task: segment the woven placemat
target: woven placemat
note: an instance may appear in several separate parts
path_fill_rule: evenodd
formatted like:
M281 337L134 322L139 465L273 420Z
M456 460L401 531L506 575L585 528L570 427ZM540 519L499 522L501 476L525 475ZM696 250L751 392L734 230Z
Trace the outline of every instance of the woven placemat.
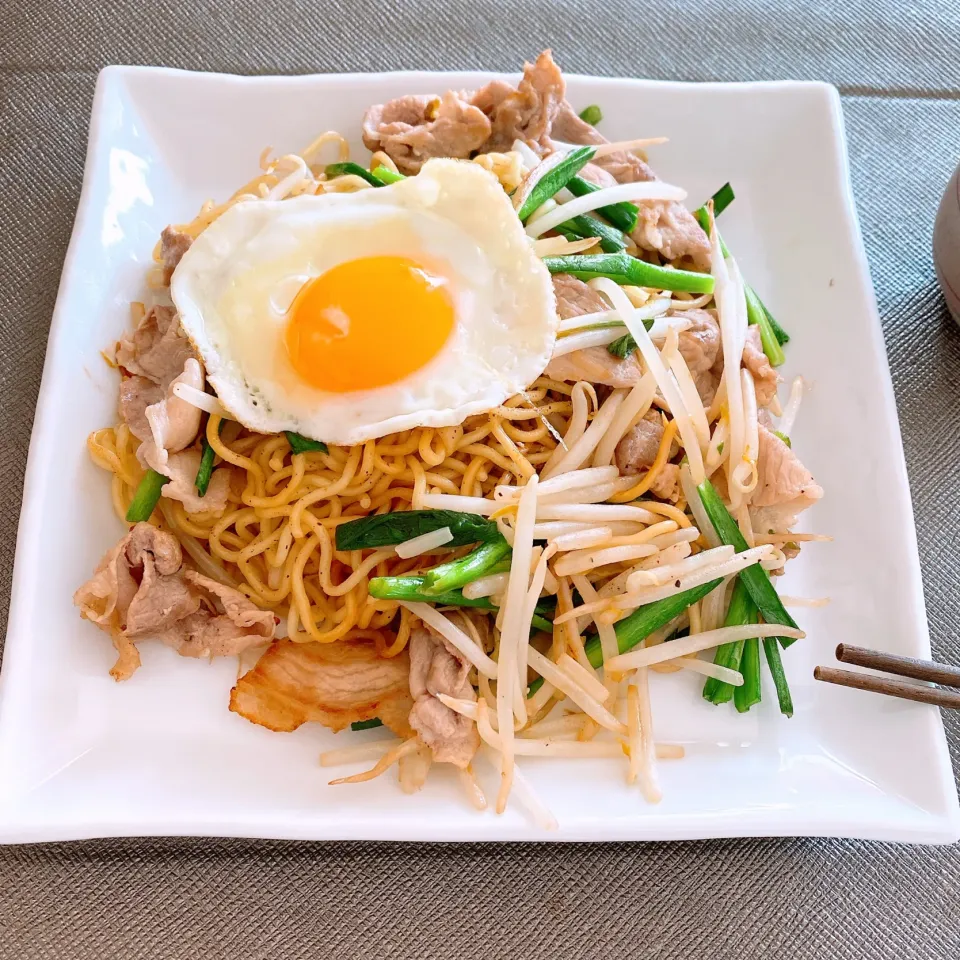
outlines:
M568 72L695 80L824 79L841 88L857 202L890 355L919 532L927 605L936 657L960 663L957 586L960 568L960 333L949 319L934 280L930 249L933 217L941 191L960 156L960 6L950 0L815 0L663 0L656 4L600 0L420 0L356 0L349 4L270 0L135 4L114 0L0 0L0 531L0 614L6 614L23 473L48 326L81 183L87 124L96 72L108 63L145 63L242 73L478 68L510 70L548 44ZM126 840L0 849L0 960L343 958L538 958L630 956L668 960L788 958L946 960L960 956L960 850L813 840L579 846L518 845L462 846L267 843L242 841ZM946 717L954 758L960 745L960 716Z

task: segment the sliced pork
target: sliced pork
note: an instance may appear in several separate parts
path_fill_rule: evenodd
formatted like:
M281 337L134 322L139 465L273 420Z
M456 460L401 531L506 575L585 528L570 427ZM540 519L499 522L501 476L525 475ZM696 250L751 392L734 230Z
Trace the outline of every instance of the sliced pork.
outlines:
M193 346L183 332L174 308L163 306L153 306L143 317L133 333L121 339L117 346L116 357L118 365L128 373L141 376L166 388L170 382L182 373L188 359L199 359Z
M410 657L409 687L414 703L409 716L409 724L431 750L436 761L451 763L461 768L467 767L480 745L480 739L475 722L452 710L437 699L438 693L461 699L476 700L476 694L468 679L470 664L441 637L425 629L417 629L412 632L409 643Z
M756 533L785 532L792 527L798 514L812 505L823 496L823 490L787 444L766 427L759 425L758 481L750 500L750 508L752 524Z
M491 122L483 112L450 90L440 98L425 96L407 96L368 108L363 121L363 141L370 151L382 150L387 153L401 171L407 174L416 174L428 159L436 157L468 158L486 142L491 132Z
M180 545L175 537L147 523L136 524L102 559L92 579L75 592L74 599L84 617L95 623L111 636L120 656L110 673L118 680L127 679L141 663L134 643L152 639L169 645L182 655L194 657L230 656L272 639L276 622L272 613L258 609L243 593L184 568Z
M289 732L308 722L317 722L335 731L343 730L352 723L378 717L399 736L406 738L414 735L407 720L412 706L408 683L410 662L406 652L391 658L381 657L371 643L344 641L329 644L292 642L282 639L270 647L259 659L256 665L241 677L231 692L230 709L254 723L276 731Z
M768 406L776 394L778 385L781 379L771 364L762 347L759 326L751 325L748 329L742 357L742 365L748 369L753 376L758 406Z
M166 226L161 233L161 248L160 253L163 271L163 281L165 285L169 286L173 274L180 261L193 242L193 238L188 234L178 230L172 226Z

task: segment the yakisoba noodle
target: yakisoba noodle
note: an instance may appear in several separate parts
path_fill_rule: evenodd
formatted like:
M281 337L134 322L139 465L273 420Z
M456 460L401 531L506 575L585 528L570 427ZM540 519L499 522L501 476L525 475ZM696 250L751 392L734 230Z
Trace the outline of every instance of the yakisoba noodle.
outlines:
M328 453L291 454L285 437L253 434L228 421L223 437L219 436L220 417L210 416L206 436L219 457L234 468L228 508L222 517L186 513L181 503L171 501L163 519L179 538L191 537L205 553L204 568L239 588L257 604L287 618L288 637L296 641L331 642L348 637L373 639L385 656L397 655L404 647L410 631L410 615L395 602L368 597L366 587L369 577L401 574L424 565L426 556L400 560L391 547L362 557L360 550L344 554L333 549L334 528L346 519L414 507L426 492L488 497L498 484L522 482L547 460L557 445L550 428L564 432L571 412L571 385L541 377L525 395L515 397L493 412L469 418L461 427L419 428L350 447L330 447ZM138 442L123 423L91 434L87 444L96 463L113 473L112 494L114 510L124 518L144 471L136 457ZM399 610L401 619L395 640L392 629ZM555 424L543 421L546 412Z
M649 672L679 672L704 682L704 698L746 710L759 700L759 640L775 632L786 639L802 636L766 575L737 579L745 569L776 573L811 535L792 534L796 513L823 495L787 443L802 391L796 384L776 435L778 346L769 320L757 339L739 271L719 240L709 204L696 217L709 230L698 247L677 251L684 238L663 239L677 219L696 229L679 190L639 167L634 182L591 192L586 222L614 226L612 208L654 201L637 228L623 226L623 259L647 281L626 280L616 267L572 258L598 253L599 238L570 231L572 221L538 240L537 217L571 200L562 189L547 191L527 218L514 256L532 254L531 270L546 281L542 258L565 258L563 270L548 261L562 320L548 370L502 405L447 427L421 426L358 443L296 452L310 437L257 433L228 418L213 396L192 401L210 414L191 448L195 458L202 440L229 479L225 509L191 513L173 494L155 499L139 516L173 535L186 557L186 582L206 577L239 591L250 622L271 612L290 643L273 644L235 686L230 709L276 730L314 719L338 729L350 721L324 719L323 670L345 650L401 681L389 697L351 707L364 723L378 715L400 738L329 753L325 763L379 759L372 769L334 783L370 780L397 762L403 790L418 789L432 760L457 765L471 802L486 803L470 763L482 740L498 760L501 776L497 810L502 811L516 774L516 756L616 758L649 801L659 799L655 760L683 756L683 748L652 741ZM178 232L193 241L237 202L370 190L374 170L416 175L386 132L367 169L328 169L351 159L347 140L328 131L299 154L260 158L261 173L223 203L209 202ZM93 433L87 442L93 461L110 473L113 509L126 519L149 476L129 420ZM473 156L510 195L567 162L565 154L544 165L533 141L518 135L510 150ZM496 560L447 589L429 592L439 566L492 545ZM336 548L340 525L389 514L390 537L350 551ZM455 539L429 511L448 501L458 524L465 508L488 540L450 548L435 544ZM116 636L118 625L103 609L103 563L80 601L83 613ZM793 709L775 642L765 648L782 713ZM268 661L277 664L285 716L273 718L256 691L274 695ZM601 146L614 169L641 163L628 143ZM150 286L165 292L172 267L158 244ZM443 711L444 735L414 716L424 702ZM536 87L536 71L557 69L545 53L523 81ZM525 784L522 793L539 823L550 821ZM725 377L737 355L740 390L728 390ZM151 319L143 303L131 307L134 327ZM186 657L209 652L166 637ZM434 656L446 689L429 687ZM726 500L734 473L738 478L736 510ZM733 463L732 422L744 442ZM675 656L661 645L686 632ZM219 611L207 585L205 617ZM425 105L424 117L434 119L440 100ZM301 698L311 707L290 725ZM748 589L749 603L734 604L739 590ZM443 753L469 743L467 755ZM581 143L599 143L591 127ZM517 229L513 208L503 224ZM306 690L285 687L299 676Z

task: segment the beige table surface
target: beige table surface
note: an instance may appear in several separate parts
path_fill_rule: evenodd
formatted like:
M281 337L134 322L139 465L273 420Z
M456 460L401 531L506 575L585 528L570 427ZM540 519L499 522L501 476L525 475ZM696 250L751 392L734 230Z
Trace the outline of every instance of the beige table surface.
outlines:
M310 0L259 0L125 3L120 0L0 0L0 602L6 614L23 472L51 311L81 183L88 118L97 70L110 63L140 63L243 73L333 72L412 68L512 70L547 44L570 72L692 80L823 79L838 85L843 96L855 192L890 355L918 524L927 602L935 655L960 664L957 618L960 613L960 334L948 318L932 274L930 237L937 200L960 154L960 6L946 0L787 0L663 0L657 4L606 1L349 0L337 5ZM960 957L960 850L814 840L758 840L630 846L308 844L170 839L107 841L0 849L0 960L91 958L221 960L300 958L498 958L639 957L663 960L782 958L937 960ZM960 743L960 715L946 719L955 760Z

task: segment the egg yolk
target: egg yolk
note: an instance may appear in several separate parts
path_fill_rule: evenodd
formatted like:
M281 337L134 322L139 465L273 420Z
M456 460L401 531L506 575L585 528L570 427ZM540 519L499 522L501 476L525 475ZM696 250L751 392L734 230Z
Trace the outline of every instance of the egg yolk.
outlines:
M285 345L296 373L312 386L330 392L345 392L370 389L396 383L424 366L442 349L454 326L454 307L445 289L446 281L410 259L397 256L374 256L343 262L303 285L289 310Z

